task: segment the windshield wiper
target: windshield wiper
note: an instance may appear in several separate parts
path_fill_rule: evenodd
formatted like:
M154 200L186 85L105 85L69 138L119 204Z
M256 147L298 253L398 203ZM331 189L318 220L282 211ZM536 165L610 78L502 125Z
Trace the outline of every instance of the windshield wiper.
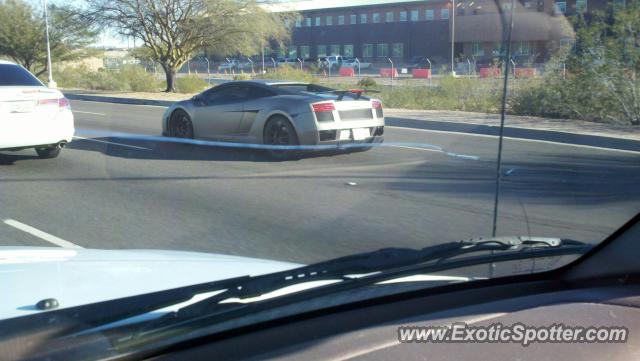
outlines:
M344 287L364 286L418 272L433 272L473 265L521 259L578 254L584 254L593 246L578 241L554 238L518 237L504 237L506 238L478 239L447 243L419 249L397 248L386 248L375 251L342 257L290 270L253 277L244 277L221 293L163 316L147 325L144 329L152 329L163 324L205 315L225 314L233 310L246 307L246 303L229 301L233 299L248 299L261 296L294 285L316 281L335 280L336 283L308 289L295 293L303 295L307 292L319 289L338 290ZM459 258L465 254L484 252L485 254L473 257Z

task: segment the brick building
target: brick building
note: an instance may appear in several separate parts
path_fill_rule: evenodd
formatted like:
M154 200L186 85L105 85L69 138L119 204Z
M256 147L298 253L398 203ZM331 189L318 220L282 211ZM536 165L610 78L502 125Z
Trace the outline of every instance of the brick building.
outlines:
M454 34L454 55L460 62L469 59L479 63L487 62L503 53L503 27L498 5L506 14L510 13L511 1L473 0L437 0L417 1L395 0L321 0L276 1L265 5L269 10L278 12L293 11L300 13L302 18L292 25L293 29L292 42L282 49L278 49L279 56L313 59L327 55L355 56L364 61L383 64L390 58L396 62L403 63L416 56L427 56L437 64L450 64L452 29ZM516 0L512 46L514 57L521 62L542 62L556 46L572 39L572 31L565 16L606 7L606 0ZM455 5L455 20L452 9Z

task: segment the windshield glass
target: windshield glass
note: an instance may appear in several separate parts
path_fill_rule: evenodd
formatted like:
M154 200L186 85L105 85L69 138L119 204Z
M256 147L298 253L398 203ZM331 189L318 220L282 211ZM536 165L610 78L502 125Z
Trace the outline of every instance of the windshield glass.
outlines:
M344 284L348 272L381 276L392 268L461 260L472 249L451 246L445 255L424 248L480 239L513 239L477 248L475 256L510 254L520 247L533 254L548 247L537 259L486 259L476 264L418 272L454 277L456 282L540 272L566 265L614 233L640 211L640 6L637 0L613 1L445 0L441 1L177 0L166 7L144 0L47 1L46 18L40 1L0 1L0 40L0 70L0 283L7 286L0 300L0 320L41 314L40 301L54 299L60 309L250 275L266 275L360 253L359 262L329 263L333 282ZM250 286L286 297L281 279ZM373 251L388 248L418 250L388 254ZM442 285L425 277L416 287ZM45 83L51 89L28 89Z

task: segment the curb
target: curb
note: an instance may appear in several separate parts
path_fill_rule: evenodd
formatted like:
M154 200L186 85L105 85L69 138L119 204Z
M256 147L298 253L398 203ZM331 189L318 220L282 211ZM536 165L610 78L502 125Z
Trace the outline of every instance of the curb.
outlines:
M504 132L505 137L553 142L613 149L636 152L640 152L640 141L611 137L571 133L559 131L509 127L505 127ZM385 117L387 125L419 129L465 133L493 136L499 136L499 127L491 125L472 124L420 119L392 117ZM63 93L68 99L133 105L147 105L168 107L177 101L170 101L130 98L108 97L96 95L69 93Z
M640 141L627 139L601 136L571 133L559 131L509 127L504 127L504 134L505 137L553 142L613 149L636 152L640 152ZM440 121L392 117L385 117L386 125L419 129L456 132L493 136L499 136L499 126Z

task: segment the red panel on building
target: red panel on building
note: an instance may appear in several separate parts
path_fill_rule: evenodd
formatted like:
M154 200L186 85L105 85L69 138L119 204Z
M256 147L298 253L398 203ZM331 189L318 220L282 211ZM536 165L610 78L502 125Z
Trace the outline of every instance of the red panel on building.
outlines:
M383 77L398 77L398 73L396 68L381 68L380 71L380 75Z
M426 79L431 78L431 69L412 69L412 72L413 78L417 78Z
M353 68L347 67L341 67L339 71L339 75L342 76L352 77L355 76L355 72Z

